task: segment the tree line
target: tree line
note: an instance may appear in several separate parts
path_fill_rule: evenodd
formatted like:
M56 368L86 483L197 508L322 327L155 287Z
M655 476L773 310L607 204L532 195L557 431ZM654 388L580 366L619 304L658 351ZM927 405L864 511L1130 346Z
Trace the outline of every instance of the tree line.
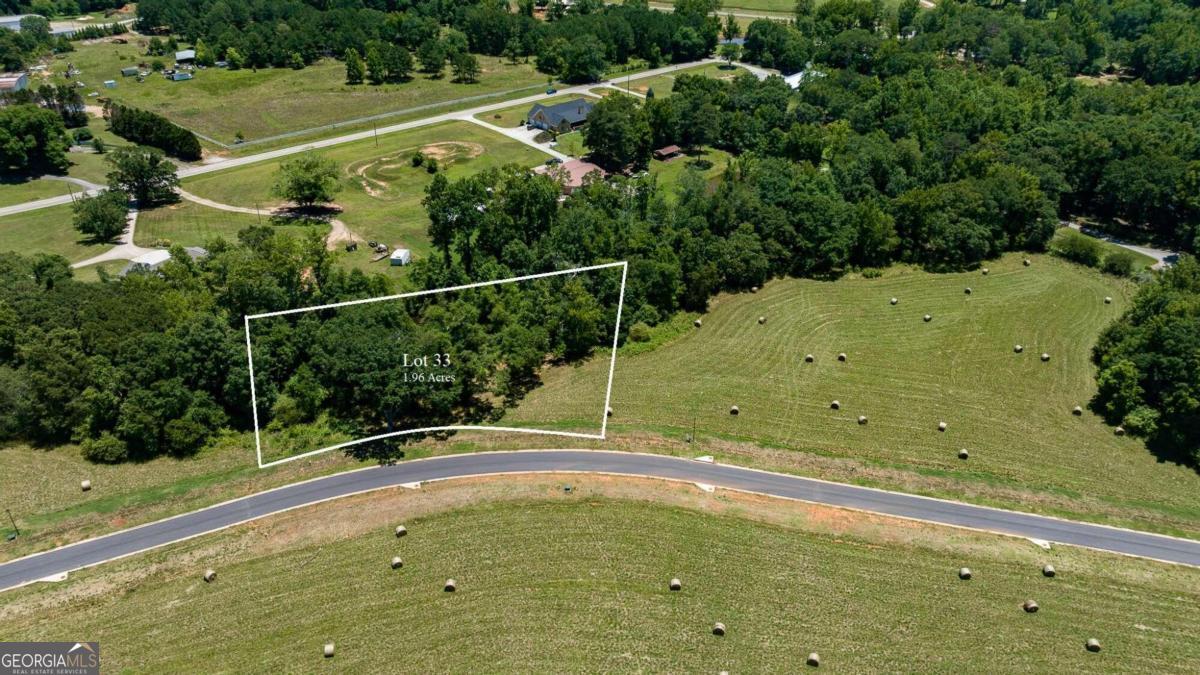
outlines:
M231 51L243 67L303 67L326 55L346 59L348 80L361 83L373 71L372 82L403 81L411 70L406 62L419 64L422 72L439 74L448 62L455 71L455 79L470 81L471 52L518 59L535 58L539 70L570 82L595 81L609 64L622 64L637 56L655 64L699 59L712 51L717 41L720 21L709 14L720 5L714 0L679 0L673 13L650 10L644 0L609 6L597 0L585 0L547 13L547 22L534 18L535 1L523 0L514 6L502 0L453 3L419 0L412 2L389 0L333 6L317 0L257 0L235 4L217 0L147 0L138 4L138 29L144 32L170 31L193 43L203 42L215 59L230 60ZM374 53L377 69L356 61L370 61Z
M186 161L194 161L201 158L202 151L200 143L194 133L175 124L166 118L151 112L127 106L111 100L104 105L104 116L112 132L132 142L157 148L170 155Z

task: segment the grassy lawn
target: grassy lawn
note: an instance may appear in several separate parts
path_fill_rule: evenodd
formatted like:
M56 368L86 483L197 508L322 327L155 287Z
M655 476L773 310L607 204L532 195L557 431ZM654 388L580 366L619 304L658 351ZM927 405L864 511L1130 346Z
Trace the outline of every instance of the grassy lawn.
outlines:
M617 359L609 430L632 434L654 432L680 438L694 427L711 440L694 454L730 453L731 461L781 467L828 477L999 504L1023 510L1061 513L1193 534L1200 533L1200 476L1192 469L1157 460L1138 439L1117 436L1093 414L1071 415L1074 405L1086 406L1096 390L1090 351L1098 333L1123 311L1134 291L1133 284L1047 256L1037 256L1028 268L1013 254L990 264L991 272L936 275L894 267L879 279L849 278L834 282L789 279L771 282L759 293L719 296L699 330L689 330L659 349ZM592 429L594 411L602 408L608 359L598 358L578 368L554 370L503 423ZM733 447L738 441L760 444L760 449ZM960 448L970 449L969 462L956 458ZM859 414L869 417L867 426L856 424ZM729 415L730 405L740 406L740 416ZM1014 354L1013 344L1024 345L1024 354ZM849 356L844 364L834 358L842 351ZM1044 351L1052 356L1045 364L1037 356ZM829 409L836 398L842 409ZM803 362L809 352L816 363Z
M0 206L7 206L68 194L71 188L78 192L78 188L61 181L43 179L21 180L6 178L0 181Z
M1051 553L1022 541L727 494L705 495L689 487L587 476L544 476L431 485L418 491L390 490L312 507L80 572L60 584L44 584L8 592L0 612L0 640L47 640L75 634L103 643L106 668L114 672L300 671L378 672L391 670L455 672L796 672L809 652L819 652L823 669L851 672L988 672L999 664L1020 672L1186 672L1200 657L1200 571L1057 546ZM1019 606L1027 598L1037 599L1042 611L1028 615ZM214 584L199 581L206 566L219 572ZM411 533L400 541L390 531L400 521ZM1099 654L1083 649L1092 636L1104 645ZM1040 575L1046 561L1059 570L1056 579ZM972 581L957 580L961 565L974 570ZM336 643L335 658L320 655L325 642ZM457 579L457 593L442 592L447 577ZM716 620L728 628L724 638L711 634ZM682 591L668 591L671 577L682 579ZM392 555L403 557L402 569L389 569Z
M476 118L500 127L518 127L523 126L528 112L533 104L524 104L487 113L482 113L475 115ZM552 105L581 98L577 95L564 95L547 98L538 102L544 105Z
M677 196L673 186L677 186L683 173L689 170L699 171L701 176L707 181L715 181L725 170L731 157L729 153L716 149L706 149L696 154L683 156L666 161L651 160L649 172L657 178L659 185L666 186L665 195L668 200L674 200ZM708 168L702 169L692 164L698 160L707 161L712 165Z
M111 246L104 244L94 244L84 239L74 228L72 223L73 213L70 205L63 205L7 216L0 219L0 251L15 251L22 254L49 253L61 255L74 262L99 254Z
M83 72L77 77L87 85L86 92L94 91L127 104L157 112L188 128L230 144L238 130L251 139L328 124L339 121L438 102L544 84L546 78L529 64L512 65L497 57L479 56L482 74L476 84L451 83L449 76L434 81L419 73L409 82L389 86L345 85L343 63L329 58L302 70L272 69L230 71L212 68L196 72L194 80L175 83L155 74L140 83L120 75L119 69L153 61L143 55L145 38L138 38L126 46L104 42L78 46L75 52L54 61L53 71L63 73L69 60ZM111 79L118 81L116 89L104 89L103 81ZM98 104L94 97L87 103Z
M669 96L672 91L675 78L680 74L685 74L699 75L721 79L731 79L748 71L737 66L729 67L724 64L707 64L678 70L673 72L646 78L625 81L619 77L612 80L613 84L628 91L645 95L649 90L653 89L655 96Z
M73 276L75 280L87 282L100 282L102 271L110 277L116 277L123 268L128 264L129 260L115 260L91 265L84 267L75 269Z
M137 228L135 232L135 243L142 246L169 246L175 244L186 246L202 246L214 238L224 238L235 243L237 233L244 228L255 225L272 225L269 218L260 218L254 215L219 210L186 201L139 212ZM303 233L311 226L289 226L276 226L290 233Z
M343 189L335 201L344 209L340 217L352 231L366 239L379 241L393 247L402 246L421 256L429 251L426 229L429 221L420 202L432 177L424 168L413 168L409 161L413 153L420 149L428 155L439 157L439 165L449 179L458 179L485 169L511 163L533 166L545 160L543 154L518 142L468 122L454 122L380 136L376 147L374 139L336 146L321 152L341 165ZM279 202L270 192L278 162L270 161L184 180L184 188L197 195L235 206L266 208ZM365 264L371 255L361 248L355 255ZM377 263L370 268L384 272L383 263Z
M569 133L559 135L556 139L552 147L562 153L575 157L580 157L587 153L588 149L585 143L583 135L581 131L574 131Z

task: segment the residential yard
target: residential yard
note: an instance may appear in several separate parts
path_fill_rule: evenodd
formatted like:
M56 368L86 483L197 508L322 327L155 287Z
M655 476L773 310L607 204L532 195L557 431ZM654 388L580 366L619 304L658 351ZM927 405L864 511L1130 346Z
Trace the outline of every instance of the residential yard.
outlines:
M77 45L76 51L54 60L52 70L61 74L69 61L83 72L76 78L86 84L85 92L95 91L126 104L160 113L181 125L231 145L240 130L248 140L416 106L517 89L543 86L546 78L529 64L513 65L498 57L478 56L482 72L477 84L451 83L449 75L436 81L418 73L407 83L381 86L344 84L344 63L330 58L301 70L271 69L231 71L213 68L197 71L193 80L174 83L155 73L141 82L120 75L120 69L155 60L144 56L146 37L127 36L131 44L122 45L106 40ZM105 89L104 80L117 80L116 89ZM160 57L169 68L171 57ZM99 104L96 98L87 98L88 104Z
M391 247L411 248L418 257L430 251L427 234L428 219L421 204L425 188L434 177L423 167L413 167L409 160L418 149L438 161L439 168L451 181L489 168L511 163L532 166L542 162L546 156L536 150L471 123L453 122L380 136L377 141L369 140L335 146L320 152L343 167L342 189L335 201L343 210L339 216L353 232L365 239L379 241ZM270 161L184 180L183 187L196 195L236 206L267 209L280 203L270 194L279 161ZM364 247L354 254L347 254L347 263L367 265L371 254ZM386 271L385 261L369 266L378 271Z
M115 672L211 672L214 662L229 670L377 672L397 668L426 671L555 672L603 671L742 672L796 671L810 652L820 653L822 669L851 672L1187 672L1200 657L1200 571L1060 546L1049 552L1020 540L723 492L708 495L689 486L581 475L466 480L372 493L295 511L76 573L66 581L9 591L0 612L0 640L51 640L70 634L101 641L107 668ZM1036 599L1042 610L1030 615L1020 608L1026 598ZM410 535L398 541L390 530L404 522ZM1088 638L1101 640L1100 654L1084 650ZM219 574L211 585L199 579L207 567ZM955 573L966 565L975 578L961 582ZM443 581L453 577L459 591L443 593ZM1044 563L1055 564L1057 577L1042 577ZM336 645L336 657L321 657L326 642ZM728 629L723 638L711 634L717 620ZM671 577L681 578L682 591L667 590ZM396 554L405 562L397 571L387 563Z
M1126 309L1135 285L1049 256L1035 256L1026 268L1017 254L989 263L991 273L933 274L897 267L875 280L853 276L834 282L791 279L773 281L756 294L719 295L699 329L689 328L659 348L617 358L608 434L647 438L667 435L678 449L693 429L702 436L698 447L678 451L722 456L730 461L953 498L1195 536L1200 533L1200 474L1190 468L1159 460L1139 439L1118 436L1089 410L1075 417L1072 407L1088 405L1096 386L1089 352L1099 332ZM609 361L601 355L580 367L551 370L503 424L592 430L595 411L602 408ZM971 455L966 462L956 456L965 447ZM731 405L740 406L740 416L729 415Z
M111 247L107 244L94 244L84 238L73 226L73 213L70 204L31 211L0 218L0 252L14 251L22 254L49 253L61 255L74 262L92 257Z
M135 243L146 247L178 245L189 246L203 246L214 238L223 238L232 242L236 241L238 232L247 227L258 225L271 225L289 233L299 234L318 227L323 234L328 231L328 226L284 225L274 225L270 218L215 209L184 200L175 204L162 206L140 212L135 233Z
M70 189L79 190L76 186L72 186L65 182L46 179L23 180L19 181L14 177L5 177L0 183L0 206L9 206L51 197L68 194Z
M668 200L675 201L680 179L685 171L697 171L704 180L710 182L714 181L723 174L731 158L730 153L717 149L705 149L691 155L682 155L667 161L651 160L649 172L656 177L659 185L665 186L664 195Z
M748 72L744 68L722 64L706 64L706 65L691 67L647 78L628 80L618 77L611 79L614 85L631 92L645 95L652 89L655 96L669 96L673 89L675 78L681 74L698 75L720 79L731 79L737 76Z
M581 157L589 151L584 139L582 131L572 131L572 132L559 135L552 144L551 147L560 152L575 157Z

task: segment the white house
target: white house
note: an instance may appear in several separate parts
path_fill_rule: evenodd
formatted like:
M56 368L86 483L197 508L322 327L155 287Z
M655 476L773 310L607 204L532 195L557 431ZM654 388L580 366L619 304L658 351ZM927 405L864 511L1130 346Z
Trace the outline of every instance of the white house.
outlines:
M790 88L795 89L805 82L814 79L825 77L825 73L814 68L813 64L810 62L806 64L805 68L798 72L784 77L784 80Z

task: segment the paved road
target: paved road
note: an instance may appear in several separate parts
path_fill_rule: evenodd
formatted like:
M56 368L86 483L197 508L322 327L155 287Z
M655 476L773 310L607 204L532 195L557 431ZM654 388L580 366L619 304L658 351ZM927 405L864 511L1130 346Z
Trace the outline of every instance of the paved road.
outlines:
M1200 566L1200 542L854 486L725 465L657 455L583 450L542 450L457 455L412 461L338 474L267 491L186 514L23 558L0 565L0 591L189 538L278 512L362 492L415 482L503 473L536 472L592 472L682 480L944 524L1080 546L1177 563Z
M1072 229L1132 251L1154 258L1156 262L1151 269L1159 270L1174 265L1179 259L1179 252L1132 244L1094 229L1081 226L1079 223L1071 221L1059 221Z

